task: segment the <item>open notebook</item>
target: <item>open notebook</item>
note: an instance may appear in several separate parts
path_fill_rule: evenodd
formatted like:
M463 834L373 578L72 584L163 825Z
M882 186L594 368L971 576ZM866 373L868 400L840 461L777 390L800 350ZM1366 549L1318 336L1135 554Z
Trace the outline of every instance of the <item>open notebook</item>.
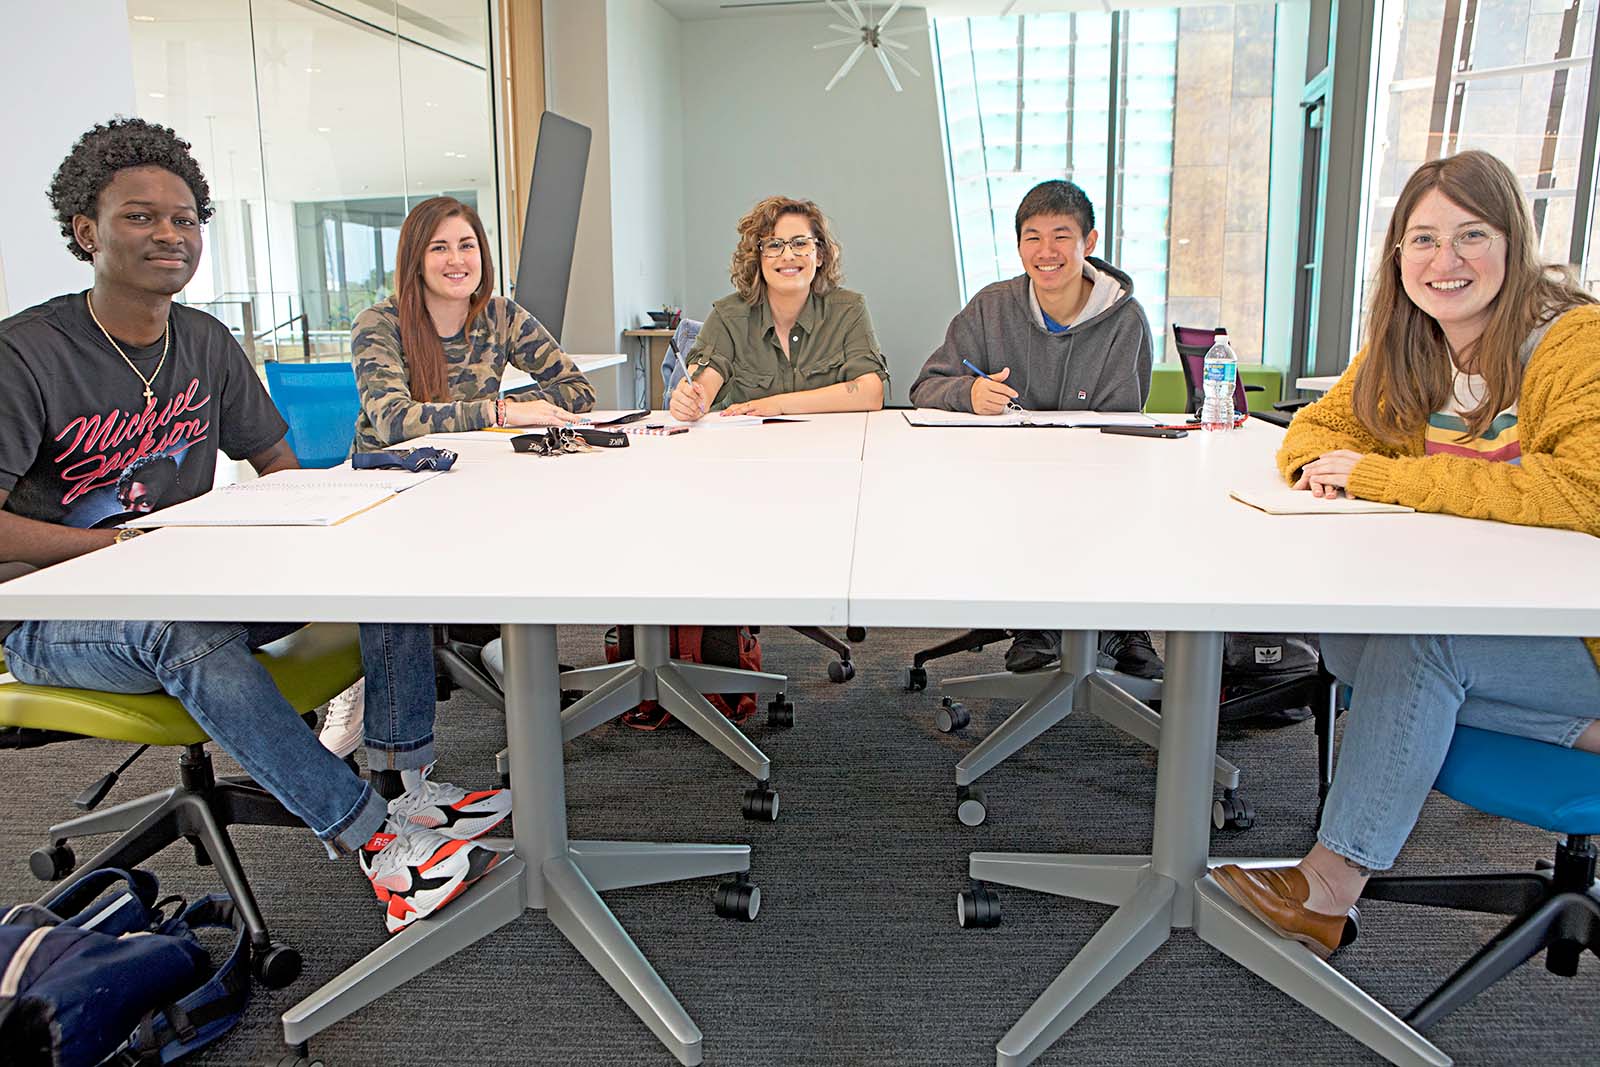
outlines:
M1067 411L1009 411L996 415L981 415L937 409L918 408L904 413L907 422L913 427L968 427L985 426L1091 428L1110 426L1153 426L1158 424L1156 418L1141 412L1099 412L1083 410Z
M386 470L357 471L350 468L297 469L278 472L256 480L224 486L190 500L129 521L124 525L135 528L153 528L169 526L330 526L381 503L397 494L445 473L440 471L409 472Z
M1235 500L1273 515L1315 515L1385 513L1406 513L1415 510L1406 506L1344 497L1328 498L1314 497L1308 490L1297 490L1280 481L1273 480L1253 484L1246 488L1232 488L1229 495Z

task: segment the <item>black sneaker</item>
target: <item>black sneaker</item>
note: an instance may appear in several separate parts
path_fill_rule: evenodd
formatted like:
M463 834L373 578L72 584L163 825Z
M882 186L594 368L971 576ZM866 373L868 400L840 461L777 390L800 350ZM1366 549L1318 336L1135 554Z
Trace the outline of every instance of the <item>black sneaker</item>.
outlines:
M1145 679L1160 679L1164 673L1164 663L1154 650L1148 631L1101 631L1099 639L1099 651L1103 657L1109 657L1118 672Z
M1014 639L1005 656L1006 671L1018 673L1041 669L1060 659L1060 631L1016 630L1014 634Z

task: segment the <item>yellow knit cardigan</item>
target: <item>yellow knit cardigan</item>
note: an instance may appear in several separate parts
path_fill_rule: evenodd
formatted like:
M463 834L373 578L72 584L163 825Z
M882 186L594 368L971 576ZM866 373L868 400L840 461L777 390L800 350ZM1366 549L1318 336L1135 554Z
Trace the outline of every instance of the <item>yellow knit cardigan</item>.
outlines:
M1380 442L1355 417L1352 406L1354 383L1366 353L1364 348L1325 396L1296 414L1276 458L1282 473L1292 483L1303 466L1331 450L1348 449L1365 455L1349 475L1349 492L1358 498L1402 504L1420 511L1579 531L1600 538L1600 305L1581 305L1562 314L1535 349L1526 366L1518 401L1521 464L1493 462L1455 455L1424 455L1424 427L1420 427L1399 447ZM1600 668L1600 637L1585 641Z

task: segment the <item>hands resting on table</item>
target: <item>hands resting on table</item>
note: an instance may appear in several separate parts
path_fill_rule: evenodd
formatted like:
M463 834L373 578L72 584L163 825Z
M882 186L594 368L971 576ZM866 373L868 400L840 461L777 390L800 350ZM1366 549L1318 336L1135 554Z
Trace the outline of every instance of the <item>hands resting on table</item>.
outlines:
M1299 477L1293 485L1293 489L1308 489L1314 497L1331 498L1349 494L1348 484L1349 476L1357 464L1364 458L1363 454L1349 450L1339 449L1325 454L1303 467Z

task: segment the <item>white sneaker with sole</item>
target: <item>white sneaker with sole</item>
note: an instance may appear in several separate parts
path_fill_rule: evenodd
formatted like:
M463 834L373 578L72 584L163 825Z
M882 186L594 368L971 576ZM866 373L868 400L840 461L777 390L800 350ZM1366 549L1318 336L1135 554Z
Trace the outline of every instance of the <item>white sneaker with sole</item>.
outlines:
M324 746L341 758L350 756L362 743L364 734L364 678L329 701L324 722L318 737Z
M399 835L377 833L358 854L361 868L370 881L379 900L385 904L385 924L391 935L439 910L494 867L504 854L474 842L450 838L436 831L413 828Z
M392 834L421 829L433 830L453 839L473 839L486 833L502 822L511 811L512 796L510 789L491 789L470 792L458 786L423 778L422 783L389 803L386 830Z

